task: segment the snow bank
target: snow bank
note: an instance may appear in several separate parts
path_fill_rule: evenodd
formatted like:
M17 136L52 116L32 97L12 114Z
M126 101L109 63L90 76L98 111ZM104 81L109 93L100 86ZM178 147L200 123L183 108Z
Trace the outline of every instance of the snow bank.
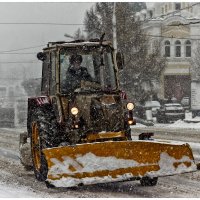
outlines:
M192 122L189 123L182 120L179 120L174 123L167 126L167 127L172 128L179 128L194 129L200 129L200 122L196 123ZM196 120L200 120L198 119L193 119Z
M138 123L135 124L137 125L132 125L131 128L142 127L146 127L148 126Z
M191 120L187 119L186 121L182 120L179 120L171 124L159 124L161 123L154 124L154 127L164 128L179 129L200 129L200 117L195 117L197 118L192 118ZM130 127L133 128L141 128L145 127L148 128L148 126L141 124L137 123L136 125Z
M15 185L14 186L8 185L4 183L0 182L0 198L37 198L42 197L42 196L37 193L37 194L32 190L26 187L19 187ZM48 197L48 195L44 196L43 194L43 198L44 197Z

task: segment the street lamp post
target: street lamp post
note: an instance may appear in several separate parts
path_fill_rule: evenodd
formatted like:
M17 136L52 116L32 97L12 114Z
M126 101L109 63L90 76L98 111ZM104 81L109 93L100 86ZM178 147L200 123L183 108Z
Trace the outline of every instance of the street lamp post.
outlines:
M136 101L139 101L140 97L140 85L139 74L136 74L134 80L134 88Z
M113 29L113 46L115 51L117 51L117 42L116 27L116 2L114 2L113 11L113 17L112 21Z
M138 95L137 97L138 91L138 80L136 79L134 83L134 87L135 95L136 100L139 100L137 99Z

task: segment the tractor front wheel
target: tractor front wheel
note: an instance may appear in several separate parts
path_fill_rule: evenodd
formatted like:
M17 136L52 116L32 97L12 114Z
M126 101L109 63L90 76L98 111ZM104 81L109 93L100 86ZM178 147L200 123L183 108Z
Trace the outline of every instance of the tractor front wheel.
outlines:
M41 134L40 126L37 122L33 122L32 125L31 145L32 158L33 162L33 167L36 179L39 181L45 181L47 177L48 168L47 165L46 160L42 152L42 150L44 147L44 142L42 141Z
M51 148L57 146L60 142L60 138L58 134L58 126L54 115L50 110L36 109L31 118L31 140L31 150L33 165L33 167L36 179L40 181L45 181L47 177L48 169L47 163L44 155L42 151L43 149L47 148Z

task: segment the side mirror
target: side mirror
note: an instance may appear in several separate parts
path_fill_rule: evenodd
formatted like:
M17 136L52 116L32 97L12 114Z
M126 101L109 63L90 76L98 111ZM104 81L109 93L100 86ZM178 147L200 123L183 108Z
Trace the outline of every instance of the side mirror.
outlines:
M37 55L38 60L44 61L46 58L46 54L42 52L39 52Z
M119 70L122 70L124 66L124 57L122 53L121 52L117 52L116 56L116 60L117 64Z

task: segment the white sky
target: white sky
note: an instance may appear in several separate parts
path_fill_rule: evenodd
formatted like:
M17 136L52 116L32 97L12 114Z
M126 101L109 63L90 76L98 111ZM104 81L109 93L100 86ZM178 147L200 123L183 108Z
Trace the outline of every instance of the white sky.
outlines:
M94 2L49 2L0 2L0 52L42 45L46 45L50 41L58 41L69 40L69 38L64 37L65 32L66 33L73 35L75 31L79 28L84 28L84 26L70 25L35 25L7 24L1 24L4 23L45 23L76 24L83 24L85 14L86 10L89 10L94 4ZM1 62L27 61L25 62L33 61L37 62L36 54L32 55L0 54L0 78L5 71L9 71L6 76L19 77L21 72L12 69L14 68L22 66L26 72L26 76L32 76L38 77L39 74L35 72L37 72L40 64L4 64ZM17 51L14 51L19 53L24 52L38 52L42 50L42 47L33 49Z
M85 15L86 10L89 10L97 1L93 1L89 0L86 2L82 0L76 1L59 0L62 2L50 1L52 0L44 1L31 1L33 2L25 1L19 2L15 1L7 2L3 2L0 0L0 79L7 77L10 78L16 78L25 76L26 78L35 77L41 77L41 62L36 59L36 53L42 50L42 49L48 42L53 41L69 40L69 38L64 37L65 32L71 35L79 28L84 28L83 25L77 26L79 25L37 25L5 24L1 23L53 23L68 24L66 23L75 24L83 24ZM30 52L35 54L29 55L25 54L2 54L1 51L6 51L30 47L38 46L42 44L42 47L18 51L14 51L14 53ZM33 61L37 64L23 63L19 64L11 63L1 63L4 62L16 62L14 61L23 62L28 62ZM147 1L150 6L152 1Z

